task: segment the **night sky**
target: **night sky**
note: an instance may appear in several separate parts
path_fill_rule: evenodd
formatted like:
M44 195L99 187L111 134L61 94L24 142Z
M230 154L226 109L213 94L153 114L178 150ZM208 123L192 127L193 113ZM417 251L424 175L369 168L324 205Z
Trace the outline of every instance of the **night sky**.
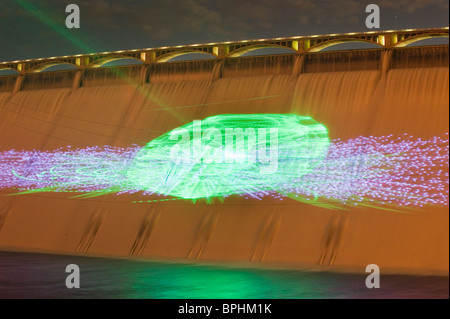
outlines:
M397 29L444 27L449 25L449 0L399 0L391 1L323 0L319 1L305 0L149 0L142 1L134 0L0 0L0 61L106 51L211 42L302 35L365 31L369 31L365 25L366 15L365 8L370 2L380 5L382 30ZM64 8L71 3L79 5L81 13L81 29L66 29L65 22L67 15Z

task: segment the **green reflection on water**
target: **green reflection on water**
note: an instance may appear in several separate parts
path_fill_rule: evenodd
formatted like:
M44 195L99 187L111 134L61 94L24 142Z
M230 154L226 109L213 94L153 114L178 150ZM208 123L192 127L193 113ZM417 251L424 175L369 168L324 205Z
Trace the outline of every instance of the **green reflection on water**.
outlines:
M332 296L322 291L328 285L325 278L321 278L312 274L304 274L300 277L298 272L231 268L222 268L209 266L187 265L166 265L152 264L152 268L146 268L142 266L132 269L126 269L131 286L132 295L123 295L124 298L136 298L135 292L142 298L189 299L236 299L281 298L324 298ZM317 289L318 285L323 289Z

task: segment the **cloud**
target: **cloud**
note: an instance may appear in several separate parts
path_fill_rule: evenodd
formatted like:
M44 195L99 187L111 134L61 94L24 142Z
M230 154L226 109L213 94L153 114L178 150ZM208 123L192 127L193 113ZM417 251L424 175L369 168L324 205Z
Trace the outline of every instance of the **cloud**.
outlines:
M380 0L376 3L381 7L379 8L393 9L397 10L402 13L413 13L422 9L429 7L433 7L439 10L444 10L449 11L449 0L398 0L394 1L388 0Z
M162 40L182 37L204 39L237 39L259 33L270 33L274 30L306 27L311 28L316 24L328 25L330 29L341 26L354 27L362 23L366 17L365 6L370 3L357 0L324 0L320 1L306 0L185 0L131 0L127 1L115 0L74 0L80 7L83 27L92 32L109 32L126 31L145 36L152 40ZM424 8L433 7L437 10L448 10L448 0L378 0L373 2L378 4L382 10L394 10L398 13L413 14ZM27 0L35 5L50 10L53 16L59 11L64 16L64 9L67 4L67 0ZM0 11L2 16L8 15L23 16L24 12L17 12L12 10L13 5L7 3L4 8Z
M284 29L297 34L299 29L310 29L316 24L322 24L331 26L352 25L357 25L365 14L363 5L357 0L338 1L326 0L322 1L302 0L226 0L202 0L128 1L98 0L99 1L77 0L82 12L84 26L97 30L113 31L122 30L133 30L132 32L146 36L150 40L165 40L169 42L173 38L199 39L205 41L219 41L246 38L259 35L277 36L287 34L277 30Z
M217 9L210 6L211 1L193 0L177 1L173 0L159 1L147 1L143 3L136 1L118 2L102 0L97 1L79 0L80 8L89 8L82 11L88 27L113 31L121 29L131 30L137 33L141 33L152 39L162 39L174 37L181 34L194 35L201 37L213 38L218 36L225 37L230 36L239 29L245 32L248 28L248 26L232 16L225 15Z

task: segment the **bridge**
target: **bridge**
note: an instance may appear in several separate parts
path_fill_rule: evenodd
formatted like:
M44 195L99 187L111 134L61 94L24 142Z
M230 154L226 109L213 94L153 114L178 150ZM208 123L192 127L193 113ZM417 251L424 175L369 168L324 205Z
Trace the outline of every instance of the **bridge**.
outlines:
M138 49L64 56L22 60L6 62L0 62L0 71L7 69L15 70L20 74L41 72L50 67L61 64L70 64L79 69L98 68L109 62L124 59L135 59L137 64L149 64L166 62L178 56L195 53L205 54L216 60L227 58L239 57L246 53L263 48L286 48L297 54L317 52L334 45L351 42L357 42L370 43L383 48L389 49L407 46L421 40L438 37L449 37L449 27L428 29L414 29L335 34L287 37L267 39L248 40L200 44L195 44L165 47Z

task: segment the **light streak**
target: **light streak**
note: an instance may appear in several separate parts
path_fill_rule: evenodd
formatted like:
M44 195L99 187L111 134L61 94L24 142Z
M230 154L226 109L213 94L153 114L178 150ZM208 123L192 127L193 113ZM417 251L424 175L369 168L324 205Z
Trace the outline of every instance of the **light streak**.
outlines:
M279 126L280 134L277 171L271 175L259 174L260 163L206 163L199 161L178 164L177 173L173 174L173 165L170 161L170 148L176 141L166 144L160 142L169 136L169 132L152 141L144 147L133 145L127 148L102 146L74 149L68 147L50 151L24 151L12 150L0 152L0 189L14 189L19 194L34 192L66 192L79 193L85 196L97 196L107 194L139 193L143 198L142 202L152 202L157 194L166 199L207 199L237 196L260 199L268 197L284 200L289 198L317 205L332 203L344 207L357 206L392 207L422 207L426 205L449 205L449 133L426 139L416 138L407 134L399 136L363 137L347 140L334 140L329 143L313 134L306 141L319 143L316 148L309 148L298 140L309 135L299 127L284 131L285 123ZM269 126L276 122L280 125L282 117L271 114L273 122L265 124ZM204 129L218 124L216 115L215 121L206 122ZM243 127L243 123L235 122L235 127ZM317 129L322 126L311 120ZM166 186L169 175L171 188ZM318 153L306 156L312 150Z

